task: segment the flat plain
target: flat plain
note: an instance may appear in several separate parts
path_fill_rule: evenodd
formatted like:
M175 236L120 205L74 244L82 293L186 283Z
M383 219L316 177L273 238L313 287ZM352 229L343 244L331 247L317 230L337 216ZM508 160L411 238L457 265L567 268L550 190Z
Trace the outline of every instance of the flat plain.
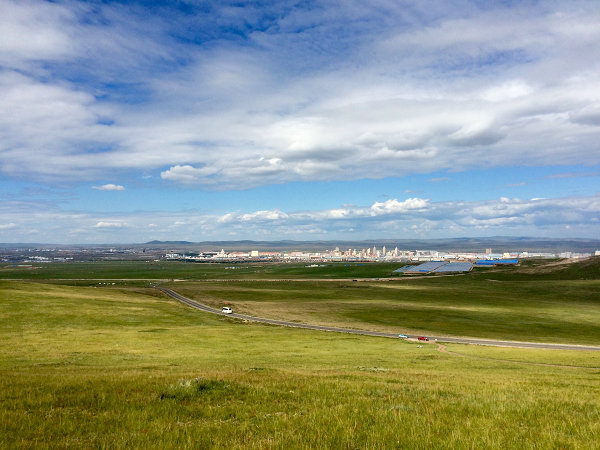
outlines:
M600 355L596 352L533 350L457 345L425 345L399 340L301 330L254 324L198 312L162 295L142 279L190 279L172 284L178 290L218 304L227 301L240 308L303 320L315 319L370 329L374 326L401 328L412 319L411 329L435 331L446 321L458 335L485 335L486 328L493 337L517 336L520 328L531 339L598 344L598 260L586 264L548 267L544 265L469 274L465 276L411 279L387 282L363 281L315 281L314 269L275 265L233 270L217 267L205 274L205 266L186 264L183 277L178 265L147 274L140 263L49 267L45 278L41 269L0 269L3 278L20 278L18 271L31 275L28 280L0 280L0 445L4 448L56 447L371 448L600 448ZM246 278L242 271L264 270L261 276L248 275L246 281L200 281L228 277ZM389 267L368 266L368 278L389 275ZM336 278L346 278L351 268L355 277L362 266L342 266ZM289 279L293 270L301 281L265 281L275 278ZM586 332L572 332L579 321ZM456 311L456 321L448 320L448 311ZM489 325L474 328L474 323L484 320ZM100 278L124 280L108 284ZM392 311L410 311L390 318ZM510 319L518 323L501 326Z

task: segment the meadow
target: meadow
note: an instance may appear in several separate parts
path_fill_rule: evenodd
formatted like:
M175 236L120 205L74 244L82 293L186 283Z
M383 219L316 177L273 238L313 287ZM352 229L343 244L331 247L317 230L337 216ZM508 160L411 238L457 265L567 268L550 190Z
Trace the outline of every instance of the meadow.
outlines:
M198 263L175 261L95 261L93 262L36 263L28 265L0 265L0 279L57 280L81 280L96 279L119 280L159 280L180 279L184 280L229 279L251 279L290 278L295 279L320 278L389 277L392 271L404 264L398 263L336 263L324 264L319 267L308 267L309 263L277 263L267 262L245 263Z
M420 344L398 340L266 326L197 312L142 284L106 285L90 279L87 287L74 277L71 285L41 281L0 281L0 448L52 447L175 448L600 448L600 355L596 352L533 350L456 345ZM291 311L314 302L282 291L265 298L251 287L267 292L271 282L238 281L218 290L219 282L196 283L216 292L198 291L193 282L187 288L220 301L237 285L236 299L253 306L287 295ZM382 297L380 303L394 303L393 295L426 290L419 286L451 288L450 277L392 282L415 284L417 289L386 288L372 282L329 282L328 287L350 284L339 292L361 291ZM587 291L575 279L554 281L574 284L564 302L593 310L596 284ZM538 307L560 303L549 291L536 300ZM351 294L339 294L337 299L328 299L336 306L351 301ZM290 293L309 280L276 284L290 284ZM426 306L441 301L434 294L423 301ZM179 291L189 282L175 283ZM346 315L331 315L334 322Z
M189 282L167 283L165 285L188 297L218 308L224 305L231 306L235 312L275 319L398 333L473 337L494 339L598 345L600 341L600 280L537 280L531 276L528 280L498 280L459 275L447 277L414 278L383 282L321 281L255 281Z

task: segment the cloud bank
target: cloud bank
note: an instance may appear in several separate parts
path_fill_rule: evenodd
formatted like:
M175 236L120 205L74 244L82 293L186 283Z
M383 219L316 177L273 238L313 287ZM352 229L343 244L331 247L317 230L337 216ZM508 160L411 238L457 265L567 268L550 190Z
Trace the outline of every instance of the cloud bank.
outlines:
M2 174L50 183L108 178L115 173L155 173L167 182L217 191L299 181L377 178L447 170L455 171L515 165L565 165L575 160L591 165L600 163L600 69L600 31L595 4L581 1L482 7L470 2L436 2L431 6L410 2L365 4L351 1L336 5L318 1L310 11L285 1L270 5L207 3L204 8L190 3L186 11L159 6L150 11L141 4L100 4L6 0L0 7L0 170Z
M62 243L75 242L96 242L106 239L106 233L111 232L112 242L141 242L156 239L198 241L216 239L323 239L422 238L505 235L511 236L570 237L574 231L589 236L600 224L600 195L588 197L573 197L554 199L530 199L502 198L485 201L459 202L432 202L426 199L410 198L405 200L391 199L384 202L374 202L369 206L357 206L305 211L259 210L252 212L233 211L218 215L193 210L182 212L155 211L113 214L109 216L99 213L65 211L42 204L30 203L0 204L0 213L11 222L0 225L0 230L10 230L10 236L4 235L1 241L20 242L33 233L46 242Z

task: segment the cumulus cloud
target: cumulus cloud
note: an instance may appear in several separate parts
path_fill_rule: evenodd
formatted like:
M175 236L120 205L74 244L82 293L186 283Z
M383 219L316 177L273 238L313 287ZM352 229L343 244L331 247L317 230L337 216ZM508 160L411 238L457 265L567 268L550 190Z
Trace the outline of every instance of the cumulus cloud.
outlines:
M592 196L533 199L502 198L479 201L461 202L449 201L437 202L416 198L403 200L393 199L383 202L374 202L369 206L350 206L338 208L299 211L293 210L277 210L237 211L221 214L190 210L184 212L170 211L124 212L108 215L67 211L42 203L28 203L0 202L0 214L6 221L0 228L11 232L3 235L2 240L6 242L21 242L26 241L66 243L104 241L109 230L111 242L142 242L155 239L196 241L221 239L225 236L238 239L274 240L279 239L355 239L424 237L428 238L503 235L509 236L572 237L575 232L582 236L596 236L600 220L600 195Z
M92 188L97 190L110 191L123 191L125 190L124 186L120 185L112 184L104 184L106 185L97 186L93 186Z
M167 180L178 182L184 184L206 183L209 176L214 175L218 170L205 167L201 168L197 168L190 165L176 165L161 173L161 178Z
M223 223L236 221L241 222L255 222L276 221L286 219L290 216L287 214L277 209L278 210L263 210L250 213L228 213L219 218L219 222Z
M318 227L331 233L352 229L354 233L369 230L384 233L401 233L416 229L420 232L425 232L455 235L475 233L481 230L495 230L505 232L522 232L527 234L527 230L550 228L560 225L569 224L589 225L594 223L594 216L600 209L600 196L557 199L539 199L525 200L503 197L493 200L473 202L431 202L427 199L412 198L402 201L391 199L384 202L376 202L370 207L350 207L310 211L284 212L278 211L257 211L253 213L228 213L218 219L221 223L234 225L243 223L248 231L254 227L261 230L268 220L270 230L275 225L279 231L300 225Z
M288 215L279 210L274 210L272 211L257 211L253 213L243 214L239 217L242 222L253 221L269 221L285 219L289 216Z
M371 215L375 215L396 214L406 212L408 211L423 210L428 206L429 200L417 198L410 198L401 202L396 199L391 199L384 202L375 202L371 207Z
M117 221L100 221L93 225L93 228L122 228L127 226L127 224L123 222Z

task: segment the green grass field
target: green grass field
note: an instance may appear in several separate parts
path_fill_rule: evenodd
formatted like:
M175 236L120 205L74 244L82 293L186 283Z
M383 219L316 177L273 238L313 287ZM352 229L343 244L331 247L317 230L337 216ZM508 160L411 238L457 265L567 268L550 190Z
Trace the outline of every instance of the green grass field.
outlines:
M449 277L412 279L392 282L262 281L200 282L171 283L166 285L185 295L216 307L228 304L237 312L278 319L381 331L461 336L544 342L556 342L597 345L600 341L600 280L490 281L459 276Z
M178 279L191 281L200 280L244 279L248 280L261 279L345 279L402 277L391 272L405 263L350 263L336 262L319 264L319 267L306 267L312 265L307 263L194 263L174 261L96 261L98 262L35 263L22 266L10 264L0 264L0 279L11 280L17 279L32 280L68 280L74 281L105 280L165 280ZM537 260L523 260L519 267L479 268L463 276L470 279L491 279L507 281L554 280L600 279L600 258L596 257L574 264L563 264L559 261Z
M59 280L84 280L99 279L122 280L162 280L175 279L196 280L232 278L236 279L303 278L355 278L386 277L403 264L395 263L330 263L320 267L306 267L309 263L253 263L249 264L217 263L195 263L172 261L151 262L139 261L98 261L100 262L62 263L47 263L22 266L5 264L0 266L0 279Z
M91 448L441 448L600 448L600 355L596 352L577 352L446 345L444 349L399 340L309 331L248 323L196 311L136 282L125 285L100 285L73 274L72 285L35 281L0 281L0 448ZM289 282L174 283L181 292L184 288L220 303L228 294L241 306L279 305L282 313L305 314L301 318L321 316L325 302L346 312L331 314L327 320L344 321L369 328L382 319L369 318L363 300L365 294L392 311L400 301L415 305L414 321L427 311L445 314L440 291L453 289L454 304L465 293L457 311L467 315L479 303L494 313L484 316L493 327L492 317L504 311L508 316L536 318L535 309L561 333L587 316L597 323L598 286L594 279L581 281L575 276L546 275L537 287L503 271L457 277L395 281L387 288L377 282L319 282L316 287L328 291L327 302L311 288L313 281ZM465 325L455 320L456 334L465 334ZM533 310L516 308L519 299ZM106 266L105 275L119 270ZM509 298L497 302L498 292ZM552 290L564 291L559 298ZM526 325L535 331L535 322Z

